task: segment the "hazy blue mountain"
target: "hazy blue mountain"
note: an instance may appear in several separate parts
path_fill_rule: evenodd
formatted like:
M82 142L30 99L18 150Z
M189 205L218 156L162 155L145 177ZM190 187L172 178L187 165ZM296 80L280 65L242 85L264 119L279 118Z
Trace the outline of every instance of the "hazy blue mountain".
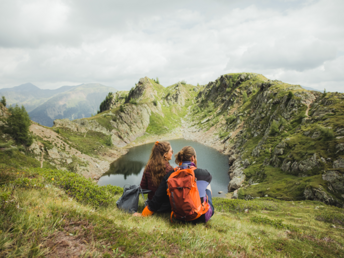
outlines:
M7 105L13 105L17 104L21 106L22 104L28 112L32 111L34 109L45 102L50 98L60 93L65 92L76 87L74 86L64 86L57 89L52 90L48 89L41 89L34 85L30 83L26 83L12 88L6 88L0 89L0 96L5 96L7 101Z
M89 117L93 114L96 114L99 109L100 104L105 98L109 92L117 92L114 88L95 83L91 83L89 84L84 84L72 88L67 91L58 94L52 97L48 100L30 112L29 111L30 118L34 121L46 126L53 126L53 121L56 119L62 119L67 118L71 120L82 118Z
M310 87L304 86L301 87L307 90L314 91L322 92L321 91Z

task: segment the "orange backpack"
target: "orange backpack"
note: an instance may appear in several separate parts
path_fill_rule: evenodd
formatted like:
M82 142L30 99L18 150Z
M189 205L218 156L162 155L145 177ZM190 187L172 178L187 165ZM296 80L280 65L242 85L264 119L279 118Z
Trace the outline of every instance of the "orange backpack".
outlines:
M207 201L201 202L201 201L197 185L197 180L195 177L194 171L196 167L191 168L181 169L177 167L167 180L167 194L168 194L172 211L171 214L171 222L173 222L173 217L180 220L189 221L195 220L208 211L210 206Z

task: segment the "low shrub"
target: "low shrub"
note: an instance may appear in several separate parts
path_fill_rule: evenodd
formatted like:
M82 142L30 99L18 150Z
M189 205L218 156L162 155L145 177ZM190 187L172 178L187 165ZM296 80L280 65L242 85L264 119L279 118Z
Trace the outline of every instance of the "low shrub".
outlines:
M11 192L7 191L9 192L0 192L0 207L4 202L8 201L9 198L11 194Z
M101 207L106 207L114 201L113 196L115 194L119 194L123 191L121 187L111 186L101 187L92 182L91 180L77 174L69 172L57 170L41 170L40 174L41 174L45 177L47 181L61 188L70 196L74 198L81 203L88 204L96 208Z
M18 178L11 183L16 187L18 187L26 189L34 189L32 188L38 189L42 189L44 186L44 184L41 179L35 178L32 179L24 177L22 178Z
M106 143L105 144L110 147L113 146L112 139L111 135L109 135L106 139Z
M247 93L245 92L243 92L243 103L246 103L248 99Z
M274 120L271 125L270 130L270 134L271 136L275 136L275 135L279 134L279 124L278 122Z
M0 148L8 148L16 143L13 142L15 141L9 140L8 142L0 143Z
M137 100L133 98L131 99L130 99L129 103L136 105L137 105Z
M230 116L226 118L226 122L228 125L235 121L236 120L236 116L234 115L230 115Z
M322 137L322 139L326 141L331 140L333 140L335 136L333 130L330 128L324 127L320 125L317 126L318 130L320 130Z

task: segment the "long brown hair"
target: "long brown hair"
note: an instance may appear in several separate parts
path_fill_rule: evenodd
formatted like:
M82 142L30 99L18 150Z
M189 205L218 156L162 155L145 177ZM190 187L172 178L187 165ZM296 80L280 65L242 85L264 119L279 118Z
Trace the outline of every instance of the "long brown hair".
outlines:
M169 142L159 142L157 141L153 146L147 166L150 169L151 173L152 181L155 186L159 185L163 177L166 173L165 168L166 160L164 156L164 154L170 151L171 146Z
M191 161L192 156L195 156L195 165L197 165L196 154L196 152L194 148L190 146L184 146L181 151L178 152L175 156L175 163L178 164L184 161Z

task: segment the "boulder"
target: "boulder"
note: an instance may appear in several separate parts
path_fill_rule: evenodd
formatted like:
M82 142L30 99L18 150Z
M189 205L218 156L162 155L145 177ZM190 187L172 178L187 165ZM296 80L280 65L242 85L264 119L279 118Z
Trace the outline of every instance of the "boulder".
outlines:
M344 152L344 143L340 143L336 145L336 154L342 152Z
M233 177L229 183L228 187L228 191L230 192L237 189L241 186L245 179L245 175L243 173L242 175Z
M243 162L244 167L246 168L250 165L250 161L247 159L246 158Z
M41 153L44 148L43 144L40 144L42 143L36 141L35 139L31 145L30 144L29 151L30 151L34 154L37 155L41 155Z
M51 148L53 149L47 150L48 154L50 157L51 158L57 160L55 159L59 159L61 158L59 153L56 147Z
M319 131L315 131L311 137L312 139L316 139L320 137L321 133Z
M332 189L342 194L344 194L344 178L343 174L338 171L332 170L328 171L327 171L322 175L322 179L325 181L329 182L332 187Z
M339 159L334 161L333 163L333 167L336 168L344 168L344 159L343 158L339 158Z
M323 202L327 204L332 204L332 205L337 203L330 194L326 193L326 192L320 184L318 187L313 187L309 186L305 188L304 192L304 196L306 200L314 200Z
M281 161L280 160L275 154L270 161L270 165L271 164L275 167L279 167Z
M284 151L284 149L282 148L275 148L274 153L276 155L283 155Z
M229 157L228 162L229 166L231 166L236 159L237 158L233 155Z
M290 172L291 163L292 162L287 160L287 159L285 159L282 164L281 169L285 172Z
M233 193L232 199L238 199L238 190L235 190Z

